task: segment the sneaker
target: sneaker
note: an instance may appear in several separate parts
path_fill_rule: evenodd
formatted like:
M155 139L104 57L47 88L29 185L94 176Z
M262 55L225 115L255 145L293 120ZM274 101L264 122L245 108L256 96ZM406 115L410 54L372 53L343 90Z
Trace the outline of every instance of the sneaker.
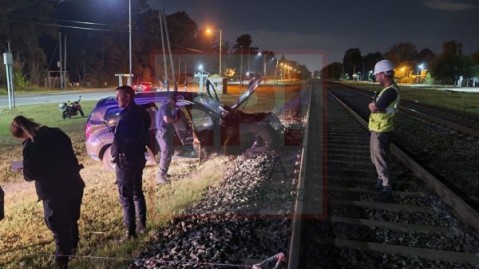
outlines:
M163 176L159 176L156 181L157 184L166 184L170 183L170 181L167 177Z

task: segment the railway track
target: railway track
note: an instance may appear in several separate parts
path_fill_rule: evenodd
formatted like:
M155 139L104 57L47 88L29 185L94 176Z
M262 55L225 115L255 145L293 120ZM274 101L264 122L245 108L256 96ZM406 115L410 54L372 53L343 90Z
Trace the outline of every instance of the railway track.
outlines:
M313 218L307 213L300 219L293 220L293 234L294 239L290 246L289 268L475 268L479 263L478 253L479 245L476 232L478 227L477 211L463 201L439 181L425 168L421 166L395 145L393 151L396 156L393 166L393 203L379 203L374 201L375 170L369 159L369 134L363 125L357 121L364 119L359 115L352 116L333 96L314 95L319 91L313 91L311 104L316 102L322 105L312 105L309 118L324 119L321 125L311 124L307 133L323 134L321 139L308 139L306 147L315 149L322 153L307 154L303 170L308 171L322 169L318 174L324 176L304 176L305 186L310 180L322 188L306 188L305 197L321 196L323 210ZM305 199L304 203L309 204L312 200ZM323 111L316 109L322 107Z
M406 100L402 99L400 107L401 111L422 119L438 124L462 134L468 135L479 139L479 117L470 113L431 105L422 103L412 100ZM347 92L352 95L358 96L367 100L372 100L373 92L339 84L329 84L329 86L338 89L342 89L351 90ZM367 110L359 108L359 109L363 114L368 112Z
M375 170L369 159L369 133L358 121L362 116L353 116L316 82L311 85L306 85L297 103L301 108L303 118L298 121L309 122L304 129L302 150L299 146L289 146L272 152L260 153L250 152L231 159L228 164L231 168L221 185L210 188L199 203L156 233L155 237L129 268L475 268L478 264L479 240L471 227L474 223L467 224L453 213L461 199L453 199L454 203L450 206L443 200L448 187L431 184L435 179L429 177L429 170L412 165L395 149L396 156L393 163L393 189L394 201L390 203L379 203L374 201Z
M402 100L407 105L401 105L397 120L397 126L391 137L405 151L423 166L434 172L436 178L475 209L479 211L479 183L478 179L479 155L479 139L476 135L479 126L473 124L478 120L475 116L457 111L416 103L414 108L406 106L412 101ZM354 109L358 115L358 120L367 119L369 112L366 107L371 92L364 94L364 90L343 90L348 88L339 88L335 86L330 89L346 104ZM459 117L463 118L464 126L457 123Z

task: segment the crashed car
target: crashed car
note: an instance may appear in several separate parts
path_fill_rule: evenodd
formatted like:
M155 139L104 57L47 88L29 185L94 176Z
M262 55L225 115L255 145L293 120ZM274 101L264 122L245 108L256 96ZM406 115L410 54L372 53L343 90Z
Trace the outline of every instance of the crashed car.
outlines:
M175 149L181 151L191 151L195 157L214 151L229 154L240 153L247 149L259 151L272 149L281 145L283 136L284 128L278 118L272 112L250 113L245 113L240 108L256 90L260 82L259 78L240 96L235 104L231 106L224 105L204 93L183 92L179 91L174 92L177 99L177 105L180 120L174 124L175 132ZM86 125L86 149L89 156L94 160L103 161L105 168L110 169L115 166L111 162L111 153L110 149L113 139L114 129L119 120L121 111L114 97L100 99L89 116ZM150 143L146 151L147 164L154 164L156 155L160 150L155 138L156 129L155 120L157 110L167 102L168 96L173 92L143 92L135 94L135 102L143 107L149 112L152 122L150 129Z

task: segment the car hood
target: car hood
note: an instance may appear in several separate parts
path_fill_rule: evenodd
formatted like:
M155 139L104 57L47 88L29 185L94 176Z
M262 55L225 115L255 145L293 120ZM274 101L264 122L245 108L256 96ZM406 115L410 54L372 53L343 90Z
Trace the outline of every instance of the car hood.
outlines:
M245 103L255 91L259 85L262 79L260 78L256 78L258 79L252 79L249 83L248 89L239 97L235 104L230 107L234 110L238 109L238 107Z
M241 94L237 100L230 108L232 110L237 110L241 105L246 103L247 101L255 91L259 85L262 79L260 78L250 80L248 89L242 94ZM220 103L206 94L202 94L204 93L198 95L195 99L195 101L204 105L219 114L221 114Z

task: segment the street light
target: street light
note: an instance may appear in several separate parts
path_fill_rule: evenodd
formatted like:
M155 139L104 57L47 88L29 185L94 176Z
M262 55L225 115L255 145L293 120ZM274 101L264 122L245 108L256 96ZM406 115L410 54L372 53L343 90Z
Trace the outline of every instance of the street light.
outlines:
M266 53L263 54L262 52L258 52L258 56L264 55L263 56L263 83L266 83Z
M211 33L213 31L218 31L219 33L219 70L218 72L221 77L221 70L222 64L221 66L222 48L222 30L216 29L212 29L208 28L207 31L209 33Z
M417 76L417 85L419 82L419 77L421 73L423 68L424 68L424 64L420 64L419 66L418 64L418 72L416 78Z
M274 77L274 85L277 85L277 73L279 61L280 60L275 57L272 58L275 60L276 60L275 68Z
M131 0L129 0L129 74L127 82L127 85L131 85L132 69L132 32L131 13Z

